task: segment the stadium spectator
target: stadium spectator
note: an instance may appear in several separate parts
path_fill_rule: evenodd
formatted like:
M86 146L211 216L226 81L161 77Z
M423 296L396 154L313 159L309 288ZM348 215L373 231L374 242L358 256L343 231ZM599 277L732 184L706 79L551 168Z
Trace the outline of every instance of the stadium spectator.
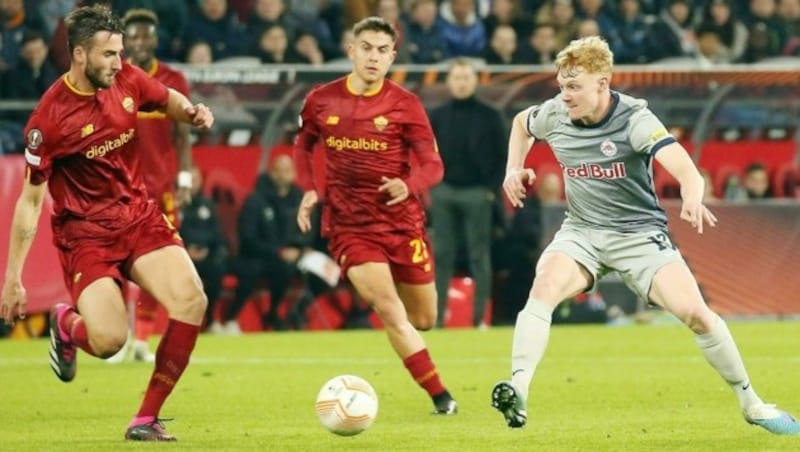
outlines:
M775 0L750 0L749 20L747 24L749 35L748 45L743 58L744 62L750 63L759 61L765 58L781 55L787 40L786 29L776 14L776 5Z
M211 64L214 60L211 45L205 41L197 41L189 46L186 58L186 63L195 66L205 66Z
M644 64L650 61L650 56L647 47L649 39L650 29L656 18L644 14L641 10L640 0L621 0L618 20L616 26L618 33L616 39L610 41L616 64Z
M495 28L501 25L508 25L513 28L521 44L524 41L530 36L534 29L533 16L524 14L520 5L520 0L494 0L489 14L483 21L487 36L493 36Z
M20 43L20 57L18 63L8 71L0 74L0 99L15 99L38 100L60 74L52 63L47 59L48 49L43 36L37 31L29 29L23 32L22 39ZM24 148L23 137L23 128L29 116L28 111L18 110L9 110L0 113L0 154L22 152Z
M735 15L735 5L734 0L711 0L706 6L703 18L699 28L710 29L715 29L720 38L721 42L727 52L731 62L738 62L743 56L745 52L748 40L748 32L747 28L741 20Z
M537 15L537 23L551 23L555 29L556 39L556 49L562 49L575 37L579 22L575 14L575 9L572 0L551 0L541 8Z
M305 250L312 247L315 234L301 234L295 220L303 193L294 185L295 177L294 163L288 154L272 155L267 173L259 176L254 191L246 198L240 213L238 226L240 247L234 271L238 279L234 299L222 317L222 329L229 334L238 334L240 330L236 319L244 305L254 292L260 281L268 279L270 295L270 308L264 316L264 325L277 330L285 329L286 325L279 315L278 308L287 292L294 277L298 274L296 265ZM219 326L213 326L213 331L219 331Z
M275 23L264 28L255 54L264 64L283 64L302 63L307 61L298 54L293 47L290 47L286 30L282 25Z
M286 32L290 47L293 47L301 33L311 33L315 38L326 59L337 56L338 52L337 46L326 23L321 20L316 16L299 14L291 9L285 0L256 0L253 12L247 23L247 33L251 41L248 48L255 49L258 45L258 40L264 29L275 24L283 26Z
M680 57L690 57L694 55L696 50L696 38L692 24L691 7L689 0L668 0L668 2L653 25L649 36L647 48L651 55L652 60Z
M211 46L213 61L244 54L248 50L245 41L244 29L238 21L234 12L228 9L227 0L199 0L199 7L192 8L183 38L184 45L190 46L198 41L206 42Z
M494 29L494 33L491 36L490 43L484 54L484 59L487 64L518 64L522 62L517 51L518 40L514 28L509 25L499 25Z
M457 414L457 403L443 384L422 337L416 329L430 329L436 322L436 293L433 264L424 227L425 215L419 196L442 178L443 171L434 136L419 97L385 78L394 58L395 30L379 17L370 17L354 25L356 43L348 53L353 63L351 73L310 91L305 99L294 151L300 174L299 183L305 191L296 220L302 231L311 230L311 214L324 192L322 232L329 241L328 246L345 275L365 302L372 306L381 320L389 341L411 376L430 397L439 416ZM323 182L314 177L313 152L325 149L326 169ZM324 183L324 191L317 193L318 183ZM417 165L412 167L410 159L415 157Z
M578 19L594 19L597 23L599 27L601 36L611 43L617 42L620 38L615 18L610 6L603 0L579 0L579 5L577 15Z
M48 47L42 34L36 30L28 29L23 32L19 46L19 59L17 64L2 75L2 82L0 86L0 98L11 99L17 99L38 100L55 80L59 77L60 73L48 58ZM28 112L19 111L15 112L8 112L5 117L23 123L27 121Z
M15 66L19 60L20 56L20 49L23 35L26 30L37 30L41 33L44 28L44 25L37 14L36 10L26 10L22 0L4 0L0 2L0 74Z
M227 243L221 228L218 212L213 200L203 195L203 176L196 166L191 169L192 177L192 194L190 203L181 206L181 220L180 233L190 257L202 281L208 301L206 312L206 325L210 325L214 320L214 316L217 300L221 291L223 277L226 270L226 261L228 254Z
M188 3L184 0L153 0L152 10L157 14L159 22L157 30L159 44L155 52L156 56L162 60L171 61L177 60L184 56L183 53L186 49L183 39L189 18L189 10Z
M689 155L648 108L646 101L621 94L611 88L613 55L605 41L594 37L573 42L560 52L556 60L556 75L561 92L549 100L527 108L514 117L509 143L508 169L503 186L514 207L521 207L526 196L526 188L536 175L523 167L532 139L546 139L563 168L568 192L567 216L537 263L537 273L524 308L520 311L515 325L511 355L510 381L499 381L491 392L492 405L503 415L506 426L520 428L526 425L529 389L548 344L554 310L566 299L591 290L608 271L615 270L639 297L662 307L681 320L694 335L695 343L706 360L733 392L745 420L774 434L800 435L800 423L789 414L762 400L755 391L734 340L724 320L707 306L695 278L668 233L666 213L658 204L652 185L652 158L656 159L681 185L682 202L680 217L701 235L705 226L714 227L718 220L702 201L703 180ZM603 174L603 179L581 175L588 167Z
M732 60L727 48L723 45L721 37L716 27L706 25L702 25L696 30L697 42L696 61L701 68L709 68L721 64L730 64Z
M298 35L294 43L294 51L300 57L302 62L313 65L320 65L325 62L325 58L318 41L315 35L309 32L303 31L298 34Z
M438 17L438 5L436 0L412 0L410 16L406 29L406 44L412 62L417 64L436 63L449 58L448 48L443 36L441 21Z
M575 34L574 39L578 39L590 37L594 36L597 37L601 36L601 30L599 25L595 19L590 18L586 18L579 21Z
M446 43L448 55L453 56L481 57L487 42L487 38L483 23L476 13L474 0L445 0L440 5L441 30L443 39Z
M65 16L75 7L79 0L40 0L38 3L38 13L42 19L43 29L40 30L48 41L52 39L54 33L61 19Z
M783 22L786 29L787 41L783 51L784 55L800 56L800 0L779 0L778 9L778 17Z
M520 61L524 64L533 64L546 65L550 64L554 61L557 51L556 31L554 26L550 23L538 23L532 34L519 51L520 57Z
M397 39L395 45L395 50L397 53L395 59L395 63L403 64L412 62L407 46L406 39L407 32L405 28L405 21L401 19L401 10L399 0L378 0L375 9L375 15L381 18L392 25L398 33Z
M431 217L436 268L436 287L439 297L438 326L444 326L450 282L455 273L455 264L459 249L466 249L469 272L475 281L473 325L477 327L482 325L484 309L491 293L491 247L492 207L501 183L505 158L507 136L505 123L500 112L476 96L478 77L475 67L468 60L458 58L451 64L447 76L447 86L452 99L430 112L431 123L436 137L445 172L442 182L431 190ZM503 26L512 33L511 27Z
M747 199L751 200L760 200L767 199L772 197L768 170L762 163L756 162L749 164L745 171L743 186L747 195Z

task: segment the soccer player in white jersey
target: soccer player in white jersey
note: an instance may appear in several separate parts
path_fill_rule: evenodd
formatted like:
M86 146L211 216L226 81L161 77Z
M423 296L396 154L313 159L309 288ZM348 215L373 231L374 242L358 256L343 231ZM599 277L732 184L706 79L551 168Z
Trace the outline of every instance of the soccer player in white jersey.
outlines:
M628 286L640 296L670 311L694 332L697 345L709 363L730 386L738 398L745 420L776 434L800 434L800 425L793 417L760 399L751 383L736 345L724 321L708 308L688 267L669 237L665 212L659 205L652 185L652 164L654 158L680 182L682 202L680 217L702 234L705 225L715 226L717 219L703 204L704 180L683 147L669 134L644 101L611 90L613 55L605 41L595 36L574 41L557 55L556 65L560 94L540 105L523 110L514 119L509 141L509 150L504 189L513 206L521 207L526 194L525 186L533 183L536 174L522 166L533 139L546 140L563 168L568 207L567 215L560 229L541 256L527 303L518 315L513 338L511 381L500 381L492 390L492 403L513 429L526 424L528 391L536 367L543 355L548 342L552 312L560 302L592 288L603 275L612 269L619 272Z

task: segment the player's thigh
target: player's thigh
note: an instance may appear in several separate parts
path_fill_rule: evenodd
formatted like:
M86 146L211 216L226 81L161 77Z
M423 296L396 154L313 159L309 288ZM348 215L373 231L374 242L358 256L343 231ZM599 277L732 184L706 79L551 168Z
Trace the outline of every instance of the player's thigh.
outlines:
M372 307L385 323L396 325L407 320L405 308L397 292L389 265L385 262L366 262L349 267L347 271L347 277L361 298Z
M669 263L658 269L654 275L649 293L649 300L665 309L673 314L692 329L698 332L704 332L714 324L715 316L704 301L696 280L685 262L681 260Z
M435 324L437 316L437 297L436 286L434 282L430 282L421 284L415 283L398 282L396 285L398 293L404 305L409 319L416 328L423 330L431 329Z
M554 306L562 301L592 288L601 272L601 265L597 249L590 245L589 233L569 226L562 226L550 244L545 248L536 265L536 274L530 294L532 298L548 303Z
M121 289L117 282L112 277L101 277L88 284L80 293L77 300L77 306L87 329L87 333L93 344L99 344L106 348L112 349L121 347L126 341L128 330L128 315Z
M132 264L130 273L133 281L156 298L167 310L172 318L190 323L195 323L201 320L205 309L206 301L202 287L202 283L190 258L184 248L176 245L169 245L149 252L138 257Z

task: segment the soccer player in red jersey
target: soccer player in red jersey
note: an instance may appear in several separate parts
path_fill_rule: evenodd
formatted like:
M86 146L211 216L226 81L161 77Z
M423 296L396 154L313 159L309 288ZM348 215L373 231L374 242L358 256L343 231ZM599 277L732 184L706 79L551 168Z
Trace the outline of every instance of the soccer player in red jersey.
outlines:
M192 166L191 147L189 141L190 125L171 120L161 111L139 111L137 115L137 137L135 151L128 154L133 165L137 163L148 171L142 172L147 193L176 228L180 228L178 209L181 205L190 202L192 177L190 170ZM130 9L123 18L124 35L123 44L129 62L139 67L148 75L189 98L189 84L183 74L155 58L154 51L158 44L157 26L158 19L155 13L146 9ZM134 341L129 343L107 361L119 363L131 355L135 361L153 362L155 357L149 349L148 342L154 330L158 301L143 289L135 304Z
M153 79L136 67L122 61L123 31L121 21L102 5L73 10L66 18L71 59L71 69L48 89L33 112L26 127L26 177L12 220L6 276L0 297L0 315L9 323L25 314L25 290L21 281L22 269L35 233L46 189L53 197L54 209L51 224L67 287L74 305L56 304L50 311L50 364L57 377L67 383L75 378L77 347L94 356L105 358L117 352L127 340L128 320L120 286L129 278L161 301L170 316L168 326L156 353L155 366L141 406L126 430L126 440L167 441L176 439L163 429L157 414L187 366L199 332L207 302L199 278L177 232L153 202L148 199L139 169L129 164L126 154L136 151L137 111L162 110L172 119L208 129L215 120L206 105L193 105L185 96Z
M300 119L301 124L295 146L299 181L305 192L298 214L298 224L303 231L310 230L310 214L319 199L312 174L311 156L315 146L325 146L326 160L322 234L329 238L329 248L358 293L380 316L391 344L413 377L431 396L438 414L453 414L457 412L457 403L443 385L418 329L427 330L434 326L437 314L432 253L424 227L425 213L418 195L442 179L443 169L429 121L420 100L413 93L384 78L395 57L394 45L396 36L394 28L380 18L369 17L354 25L355 43L347 50L354 67L349 75L314 89L307 95ZM418 158L419 168L411 172L410 159L412 153Z

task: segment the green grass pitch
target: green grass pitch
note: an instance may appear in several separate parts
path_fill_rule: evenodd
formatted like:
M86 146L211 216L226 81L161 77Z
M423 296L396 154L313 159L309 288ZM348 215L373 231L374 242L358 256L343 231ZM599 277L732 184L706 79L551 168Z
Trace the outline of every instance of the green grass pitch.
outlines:
M192 363L161 413L176 420L166 425L180 442L160 445L125 443L122 438L126 424L137 407L151 371L150 365L135 363L110 365L81 353L76 381L66 385L58 381L47 365L47 341L0 341L0 451L65 451L146 449L316 451L361 450L457 451L682 450L800 450L800 437L776 437L744 423L733 394L704 361L687 330L679 325L612 327L596 326L556 326L531 390L528 427L511 431L490 405L490 390L496 381L508 375L512 329L499 327L489 331L453 330L424 333L445 383L461 404L458 416L432 417L430 399L412 382L381 331L261 334L238 337L201 336ZM800 415L800 323L731 323L756 389L764 399ZM320 386L332 376L346 373L358 374L371 382L378 392L380 405L377 421L369 431L352 438L338 437L322 429L312 407Z

